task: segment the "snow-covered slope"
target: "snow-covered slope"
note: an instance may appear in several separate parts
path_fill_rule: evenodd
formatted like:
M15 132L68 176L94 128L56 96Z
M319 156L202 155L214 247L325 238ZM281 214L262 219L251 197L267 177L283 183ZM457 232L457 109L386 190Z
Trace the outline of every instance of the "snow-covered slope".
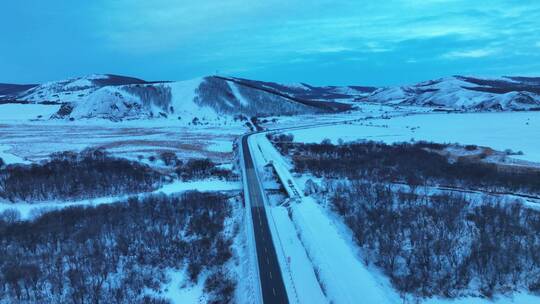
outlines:
M58 103L75 102L83 100L90 94L103 87L111 86L148 83L140 79L129 77L105 74L95 74L86 76L64 80L45 83L31 88L23 92L19 92L14 97L20 100L36 103Z
M366 97L377 89L376 87L358 86L314 86L304 83L288 84L284 84L238 78L227 78L223 77L223 78L243 85L287 96L296 99L301 102L303 101L314 102L321 102L332 108L342 110L346 110L348 107L342 103L352 102L360 98Z
M217 119L217 113L208 107L201 106L195 103L197 96L197 90L201 84L202 78L189 81L177 82L167 82L147 84L140 84L113 86L105 86L93 91L80 100L69 105L65 113L58 113L57 118L69 117L77 119L82 118L102 118L115 120L128 119L139 119L174 116L175 119L186 119L191 120L195 117L210 119Z
M200 119L205 120L214 120L220 117L234 117L240 115L248 117L258 115L280 115L314 113L324 111L319 108L302 104L286 98L263 91L237 85L228 81L212 77L207 77L187 81L110 87L104 87L90 94L85 101L74 104L74 111L68 116L77 118L84 117L98 117L115 119L165 117L186 120Z
M531 110L540 108L540 78L524 77L506 77L487 79L459 76L453 76L419 83L414 85L397 87L381 88L364 99L365 101L395 104L426 106L436 106L464 110Z
M26 91L38 85L28 85L12 84L8 84L0 83L0 101L4 100L2 99L8 100L12 100L16 99L14 97L21 93Z
M363 86L314 86L304 83L288 84L251 80L239 78L230 78L237 81L246 83L263 88L274 90L294 96L298 98L302 98L316 100L334 100L347 99L367 96L378 88L373 87Z
M457 76L428 81L408 86L381 88L354 86L328 86L316 87L304 83L292 84L282 84L238 78L211 76L187 81L171 82L149 82L136 78L106 74L104 75L92 75L60 81L50 82L39 85L18 85L0 84L0 103L16 103L61 104L60 110L51 117L72 119L91 118L102 118L114 120L160 118L179 119L183 121L232 119L242 117L273 115L289 115L347 111L364 101L378 103L449 108L468 111L515 110L531 110L540 109L540 78L524 77L506 77L487 79Z
M129 119L170 118L186 121L214 120L261 115L292 115L344 110L349 109L347 105L330 107L325 102L302 100L286 95L235 82L231 80L211 76L187 81L171 82L149 82L135 78L112 75L92 75L84 77L46 83L21 91L6 86L6 90L10 89L11 94L0 98L6 101L13 100L30 103L58 103L62 105L59 111L51 117L72 119L91 118L101 118L115 120Z

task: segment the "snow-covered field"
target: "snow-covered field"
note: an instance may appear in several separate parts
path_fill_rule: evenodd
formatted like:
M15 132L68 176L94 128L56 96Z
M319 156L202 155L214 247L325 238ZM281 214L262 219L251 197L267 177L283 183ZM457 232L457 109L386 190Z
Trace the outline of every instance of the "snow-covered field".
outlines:
M28 120L33 119L48 119L52 115L57 112L61 105L54 105L32 104L0 104L0 121Z
M410 107L403 107L391 105L384 105L369 103L356 103L356 110L341 113L327 114L308 114L292 116L287 116L267 117L260 119L263 126L269 129L280 129L285 128L289 129L304 128L307 126L312 127L321 124L331 124L345 121L352 122L356 120L361 121L377 117L392 117L405 116L414 113L427 113L432 112L432 108L408 106Z
M168 270L167 275L169 279L169 283L162 287L159 292L148 292L151 294L157 295L170 300L172 304L195 303L200 303L200 299L204 297L204 280L200 278L198 284L193 284L189 282L189 278L186 270L177 271L173 270Z
M518 293L511 296L503 296L495 297L493 300L480 298L463 298L450 300L446 299L436 299L436 298L425 300L422 304L535 304L540 302L540 297L524 293Z
M172 151L183 161L189 158L209 158L225 167L230 167L233 160L233 140L247 129L239 124L223 124L218 127L205 125L191 125L186 121L180 121L169 119L139 120L116 122L95 119L72 121L47 119L58 110L59 105L6 104L0 106L0 156L6 164L36 162L46 159L51 153L65 151L80 151L86 148L102 147L115 156L137 159L142 156L143 162L159 166L160 161L151 162L147 157L152 156L158 158L159 152ZM120 195L73 201L51 201L35 203L29 202L12 203L0 200L0 214L8 210L17 210L22 220L27 220L49 211L75 206L94 206L126 200L129 195ZM186 271L169 269L166 274L171 280L157 292L148 292L171 300L174 303L203 303L208 300L204 288L204 273L196 285L189 282ZM241 182L215 179L204 179L186 182L177 180L158 189L152 193L171 194L194 190L201 191L241 191ZM233 278L241 278L239 274L244 245L240 239L235 238L233 248L235 262L227 266ZM242 216L242 210L239 204L231 222L236 222L226 229L232 230ZM245 284L239 283L237 291L239 299L247 299ZM145 196L151 193L142 193L138 196Z
M516 152L523 151L524 155L512 156L520 159L529 161L540 162L540 112L508 112L504 113L479 113L457 114L428 114L400 116L389 119L376 119L348 124L327 126L316 128L292 130L286 132L294 134L296 142L320 142L327 137L335 143L340 139L345 141L368 140L382 141L389 143L417 140L423 140L446 143L472 144L486 146L502 151L510 149Z
M232 157L232 142L239 135L245 132L245 128L238 126L192 126L179 124L169 120L137 121L114 122L98 120L90 120L74 122L62 121L0 121L0 157L8 162L37 161L47 158L51 153L65 151L79 151L89 147L102 147L115 155L128 158L135 159L140 155L146 158L151 155L155 156L164 151L174 151L180 159L208 157L218 162L230 161Z
M29 162L18 156L14 154L10 153L11 147L6 145L7 146L4 146L0 145L0 158L2 159L5 164L20 163L29 163Z

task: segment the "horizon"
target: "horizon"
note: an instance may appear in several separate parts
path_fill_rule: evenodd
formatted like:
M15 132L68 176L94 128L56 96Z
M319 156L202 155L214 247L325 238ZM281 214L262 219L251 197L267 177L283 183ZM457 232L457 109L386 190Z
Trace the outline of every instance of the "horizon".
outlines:
M323 87L326 86L369 86L379 88L404 86L413 85L428 81L456 77L467 77L483 79L496 79L517 77L536 78L540 78L540 75L517 75L519 74L511 75L489 76L484 76L465 74L457 74L453 75L449 75L435 78L421 80L413 83L404 83L392 85L369 85L353 83L345 84L319 84L315 85L311 83L303 81L297 82L278 82L265 79L248 78L252 80L267 82L273 82L281 84L293 84L297 83ZM106 75L110 76L133 77L150 83L171 82L181 82L193 80L207 77L222 76L234 78L246 78L235 75L220 75L214 74L199 76L187 79L158 79L160 80L152 79L147 79L133 75L106 73L92 73L90 74L51 80L38 83L24 83L4 82L0 82L0 85L34 85L36 86L50 82L54 82L82 78L94 75Z
M0 49L0 83L41 83L103 72L136 77L147 80L162 79L177 81L196 78L202 75L224 74L238 77L284 83L308 83L314 85L346 85L383 86L405 85L455 75L472 75L478 77L525 76L540 75L540 34L533 29L540 28L540 2L522 1L518 4L510 0L484 1L447 0L415 1L394 0L383 3L350 3L346 1L321 1L317 2L276 0L248 4L239 0L224 3L212 0L205 0L194 4L168 0L159 0L151 3L125 0L109 1L100 0L76 5L68 1L43 2L31 0L23 3L7 3L4 10L11 13L0 21L5 47Z

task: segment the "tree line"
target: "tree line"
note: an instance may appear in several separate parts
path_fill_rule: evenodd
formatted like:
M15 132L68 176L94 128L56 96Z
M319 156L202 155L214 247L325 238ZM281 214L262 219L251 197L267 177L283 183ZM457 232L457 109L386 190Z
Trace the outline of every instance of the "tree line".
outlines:
M239 177L232 170L221 167L209 158L191 159L184 161L178 158L175 153L170 151L162 152L158 156L165 166L170 167L172 175L160 172L141 162L142 157L137 161L114 157L104 150L104 149L86 149L79 153L66 151L51 154L47 161L30 165L22 164L16 164L6 165L0 157L0 197L14 202L18 201L35 202L51 200L70 200L91 198L112 195L120 195L141 193L155 190L174 177L185 181L210 178L216 178L226 180L235 180ZM150 156L149 161L156 162L156 156Z
M334 145L328 141L318 144L311 144L293 143L287 138L283 141L276 139L275 143L281 152L292 156L296 170L300 172L310 172L318 176L337 178L363 179L378 182L400 182L412 185L438 185L473 188L486 190L533 193L540 194L540 171L520 171L512 172L498 169L497 165L476 161L459 160L453 163L448 161L447 157L429 150L443 148L438 144L421 142L417 143L399 143L391 145L373 141Z
M101 149L90 149L80 153L64 152L52 154L49 160L43 163L30 165L16 164L0 167L0 197L12 201L22 200L26 201L65 200L80 199L111 195L138 193L156 189L163 183L163 176L148 166L140 163L113 157Z

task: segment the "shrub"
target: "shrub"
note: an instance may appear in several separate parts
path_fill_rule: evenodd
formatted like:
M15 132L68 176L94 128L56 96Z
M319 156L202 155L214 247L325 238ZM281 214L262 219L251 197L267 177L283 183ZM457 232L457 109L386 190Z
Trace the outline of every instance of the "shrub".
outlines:
M309 172L316 175L337 178L364 179L373 181L407 183L413 180L415 185L439 185L501 191L540 193L540 171L524 171L510 172L499 170L495 164L471 161L462 159L450 164L446 157L437 153L425 150L427 143L401 143L390 145L373 142L352 143L341 145L333 145L327 142L322 144L277 143L276 146L284 153L291 154L296 169L300 172Z
M353 232L355 239L369 262L380 267L399 291L422 297L442 296L447 297L474 295L476 291L468 289L475 284L484 296L491 297L496 293L502 293L510 289L528 288L537 291L540 280L540 213L517 204L500 205L495 201L485 201L480 205L473 204L463 197L445 194L429 196L423 194L394 192L390 187L378 184L353 182L334 185L334 189L329 197L333 209L340 214Z
M132 198L126 201L94 207L72 207L47 213L31 221L7 222L0 218L0 303L167 303L160 298L153 299L145 294L148 290L157 290L166 280L165 269L195 269L197 274L203 271L209 272L209 277L216 277L213 272L224 273L230 250L230 240L223 235L225 221L231 217L232 209L225 194L189 192L178 195L154 195L143 198ZM234 283L228 283L227 279L221 278L221 282L214 286L207 282L209 292L225 300L234 290Z
M161 185L162 175L143 164L123 159L111 157L102 149L86 150L78 154L72 152L52 153L50 160L42 164L22 165L10 165L0 170L0 197L14 201L20 200L33 201L79 199L103 196L144 192L153 190Z
M166 166L176 165L179 160L174 152L166 151L161 153L160 154L160 158Z

